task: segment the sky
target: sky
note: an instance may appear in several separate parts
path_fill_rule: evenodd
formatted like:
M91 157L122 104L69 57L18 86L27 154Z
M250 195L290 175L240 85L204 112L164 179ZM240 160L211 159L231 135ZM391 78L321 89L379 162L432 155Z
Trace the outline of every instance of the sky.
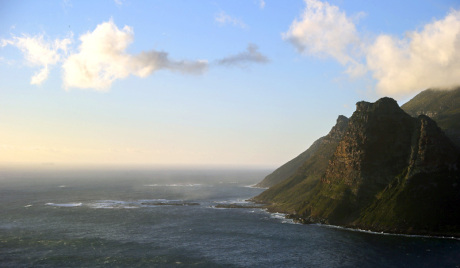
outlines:
M367 1L363 0L308 0L276 1L272 0L198 1L175 0L167 1L102 0L98 1L57 0L53 1L5 1L0 2L0 164L77 164L181 166L240 166L277 167L306 150L315 140L329 132L339 115L351 116L358 101L364 100L373 102L384 96L392 97L402 104L424 89L436 87L448 89L460 84L460 2L456 0Z

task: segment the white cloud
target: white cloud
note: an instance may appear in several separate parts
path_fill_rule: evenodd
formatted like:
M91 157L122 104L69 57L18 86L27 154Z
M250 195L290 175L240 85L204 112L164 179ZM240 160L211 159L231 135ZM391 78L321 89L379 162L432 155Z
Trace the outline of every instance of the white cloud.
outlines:
M305 0L306 7L300 20L294 20L287 32L282 34L283 39L287 40L295 46L299 53L310 55L323 56L328 56L334 58L344 65L355 61L350 55L351 46L359 42L359 38L354 24L337 6L333 6L326 2L322 2L317 0Z
M220 65L235 66L244 67L249 63L258 63L262 64L270 62L269 61L269 59L264 55L258 51L258 47L256 45L252 44L248 44L246 51L218 60L218 64Z
M244 29L245 28L247 28L247 25L240 19L232 17L224 12L223 11L215 15L215 21L216 21L222 25L230 24Z
M80 36L81 43L78 49L79 52L71 55L67 58L62 67L64 71L63 75L64 87L67 89L72 87L77 88L90 88L103 91L108 90L113 82L118 79L122 79L131 75L135 75L141 77L145 77L158 70L165 69L190 74L200 74L206 71L208 65L207 61L176 61L169 59L167 52L154 51L154 50L143 52L137 55L131 55L125 52L128 46L133 42L134 37L133 28L126 26L120 30L111 20L98 25L94 31Z
M399 38L383 34L377 36L375 41L366 43L360 37L353 22L363 17L364 13L357 13L354 19L350 18L336 6L317 0L305 0L306 7L300 20L294 20L287 32L283 34L283 38L293 44L300 54L324 57L332 57L347 68L345 72L353 77L360 76L370 71L377 83L376 90L381 95L388 95L396 97L408 95L432 87L447 88L460 85L460 11L453 10L444 18L425 25L422 30L408 32L405 38Z
M378 81L377 85L377 89L380 94L401 95L409 94L415 92L431 87L437 87L446 88L460 85L460 11L452 10L445 18L435 21L424 26L421 31L415 31L407 33L406 38L400 39L387 35L380 35L368 49L366 58L368 67L373 73L373 77Z
M37 66L42 68L31 78L31 84L39 85L47 79L49 74L49 66L56 64L61 60L61 54L66 54L68 46L72 43L71 38L60 39L56 39L53 41L49 41L45 40L43 35L32 36L24 35L20 37L13 36L12 39L1 39L1 46L11 45L16 47L22 51L26 60L26 62L32 66Z

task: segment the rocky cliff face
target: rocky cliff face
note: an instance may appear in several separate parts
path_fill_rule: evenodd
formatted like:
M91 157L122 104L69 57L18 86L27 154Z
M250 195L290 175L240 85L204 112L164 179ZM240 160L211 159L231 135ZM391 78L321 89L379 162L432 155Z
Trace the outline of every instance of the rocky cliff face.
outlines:
M285 181L260 195L256 200L270 202L273 209L295 214L301 220L307 222L322 222L339 225L393 232L460 235L460 159L458 150L435 123L427 116L412 117L405 113L392 98L383 98L374 103L359 102L355 111L337 142L332 142L332 153L322 155L327 161L318 161L325 166L319 164L303 165L303 170ZM316 183L311 183L312 170L315 175Z

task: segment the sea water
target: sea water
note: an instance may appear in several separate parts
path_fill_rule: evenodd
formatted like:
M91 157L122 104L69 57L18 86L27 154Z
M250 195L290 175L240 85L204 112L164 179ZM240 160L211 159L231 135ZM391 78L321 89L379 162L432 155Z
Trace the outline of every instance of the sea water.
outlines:
M35 169L15 168L0 168L0 267L460 267L460 241L453 239L395 236L353 231L328 226L296 224L279 213L272 214L260 208L216 208L217 204L248 203L247 199L259 194L263 189L248 187L264 178L271 170L179 169L114 168L68 169L48 167Z

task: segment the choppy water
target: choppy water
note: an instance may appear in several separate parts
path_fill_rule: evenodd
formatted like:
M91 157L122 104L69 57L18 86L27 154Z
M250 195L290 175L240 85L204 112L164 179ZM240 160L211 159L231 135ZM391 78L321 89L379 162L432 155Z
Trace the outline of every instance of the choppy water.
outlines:
M458 240L371 234L315 225L294 224L279 214L271 214L258 208L234 209L215 209L216 204L244 203L246 199L258 194L263 190L247 187L263 179L269 170L113 170L60 170L54 169L42 170L4 169L0 170L0 267L7 267L203 267L460 267L460 244Z

